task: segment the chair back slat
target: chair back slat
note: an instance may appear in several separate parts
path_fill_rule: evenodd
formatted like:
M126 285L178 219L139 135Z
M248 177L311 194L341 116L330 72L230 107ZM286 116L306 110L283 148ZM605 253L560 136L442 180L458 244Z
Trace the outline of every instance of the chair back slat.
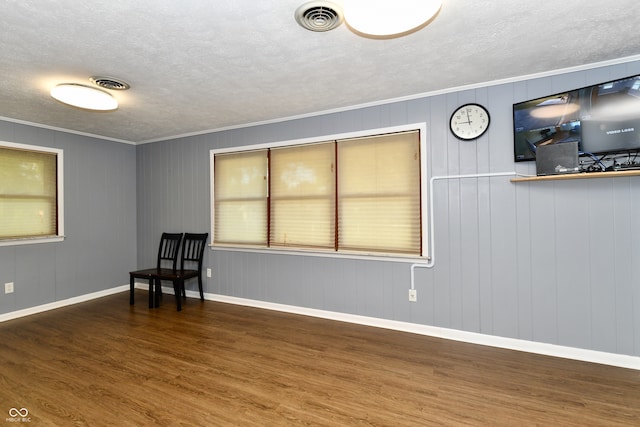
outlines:
M208 233L197 234L191 233L185 233L182 245L181 270L185 270L185 262L190 262L197 263L197 268L199 272L202 267L203 254L206 244Z
M158 269L162 268L163 261L170 263L174 273L177 269L177 262L179 253L180 245L183 235L182 233L162 233L158 254L157 265Z

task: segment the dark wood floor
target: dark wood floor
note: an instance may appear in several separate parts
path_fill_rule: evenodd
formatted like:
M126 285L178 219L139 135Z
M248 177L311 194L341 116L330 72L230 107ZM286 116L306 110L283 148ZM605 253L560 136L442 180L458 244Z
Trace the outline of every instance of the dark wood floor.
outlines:
M32 426L277 426L286 425L323 426L444 426L448 425L499 426L640 426L640 371L553 358L296 315L190 299L181 313L176 312L172 295L166 296L160 309L148 310L145 291L136 290L137 305L129 307L127 292L65 308L1 323L0 424L12 408L27 408Z

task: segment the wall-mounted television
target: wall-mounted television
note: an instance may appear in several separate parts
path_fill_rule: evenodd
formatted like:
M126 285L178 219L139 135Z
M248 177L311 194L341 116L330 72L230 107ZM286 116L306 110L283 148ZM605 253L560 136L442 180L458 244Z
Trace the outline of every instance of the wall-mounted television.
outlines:
M640 150L640 75L638 75L513 104L514 144L514 161L535 160L536 149L541 145L578 141L580 153L602 155Z

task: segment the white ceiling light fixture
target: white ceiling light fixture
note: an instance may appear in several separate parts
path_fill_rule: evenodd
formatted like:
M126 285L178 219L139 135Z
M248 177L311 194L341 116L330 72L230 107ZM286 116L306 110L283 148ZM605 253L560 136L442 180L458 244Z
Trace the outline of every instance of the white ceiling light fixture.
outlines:
M348 27L357 33L366 37L377 38L393 38L403 36L418 30L430 22L440 11L442 4L442 0L344 0L343 5L344 19Z
M112 95L103 90L79 84L71 83L63 83L52 88L50 93L53 98L63 103L84 109L99 111L111 111L118 108L118 102Z

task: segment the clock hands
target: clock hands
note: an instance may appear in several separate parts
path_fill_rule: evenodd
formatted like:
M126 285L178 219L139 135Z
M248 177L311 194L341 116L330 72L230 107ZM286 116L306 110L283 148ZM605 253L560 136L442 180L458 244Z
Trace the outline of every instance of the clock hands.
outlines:
M466 118L467 120L460 123L465 123L471 126L474 121L472 121L470 117L471 117L472 109L470 108L466 108Z
M472 122L470 119L470 114L469 116L470 110L468 107L466 110L466 117L467 121L465 122L461 122L463 123L467 123L470 127Z

